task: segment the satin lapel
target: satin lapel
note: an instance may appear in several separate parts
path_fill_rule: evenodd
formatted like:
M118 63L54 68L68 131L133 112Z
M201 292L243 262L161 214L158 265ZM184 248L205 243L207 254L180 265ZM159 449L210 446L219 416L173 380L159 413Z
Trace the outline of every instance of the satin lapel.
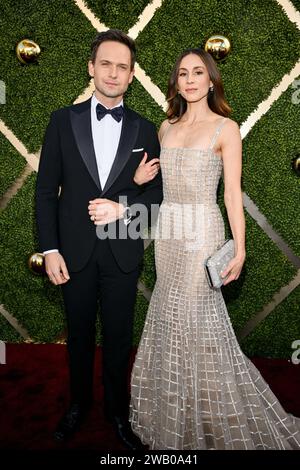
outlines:
M119 175L123 169L131 155L132 150L134 146L138 134L139 126L139 121L136 117L131 114L129 110L125 108L120 139L115 159L110 172L101 196L107 192Z
M91 176L98 188L102 191L101 185L100 183L97 165L93 142L91 124L91 99L82 104L82 107L79 105L77 109L71 111L71 123L75 139L82 158Z

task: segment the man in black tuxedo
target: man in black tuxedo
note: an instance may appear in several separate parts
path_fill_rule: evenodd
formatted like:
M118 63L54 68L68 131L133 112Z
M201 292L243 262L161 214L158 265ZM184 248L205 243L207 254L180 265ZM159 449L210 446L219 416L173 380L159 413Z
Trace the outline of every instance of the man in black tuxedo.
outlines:
M95 84L95 94L88 101L53 112L46 133L39 166L36 191L36 210L40 248L44 252L47 275L53 283L62 287L67 322L71 402L69 408L60 421L55 433L56 439L63 439L71 435L82 421L92 402L93 368L95 345L95 322L99 299L103 334L103 374L105 411L114 424L119 435L128 448L137 449L140 444L136 436L132 433L128 420L128 394L127 390L128 364L132 340L133 315L137 284L143 252L143 238L129 237L128 233L133 215L130 209L136 204L142 204L149 212L152 205L159 205L162 199L162 182L157 163L160 149L156 131L153 124L123 105L123 96L134 76L135 46L133 40L119 30L109 30L98 34L92 45L92 52L88 67ZM152 179L141 187L134 182L135 172L146 152L148 156L148 171ZM107 228L108 237L97 236L98 226Z

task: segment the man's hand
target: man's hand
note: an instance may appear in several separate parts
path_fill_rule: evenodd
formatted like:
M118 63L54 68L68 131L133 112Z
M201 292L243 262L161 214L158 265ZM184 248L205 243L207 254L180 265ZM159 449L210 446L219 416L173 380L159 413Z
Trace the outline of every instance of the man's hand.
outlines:
M112 201L108 199L103 199L99 198L89 201L88 211L91 219L95 225L102 225L113 222L123 217L124 212L126 207L122 204Z
M45 255L45 265L46 271L50 281L56 285L60 285L66 283L70 278L65 262L62 256L56 252L52 252L54 253L49 253Z

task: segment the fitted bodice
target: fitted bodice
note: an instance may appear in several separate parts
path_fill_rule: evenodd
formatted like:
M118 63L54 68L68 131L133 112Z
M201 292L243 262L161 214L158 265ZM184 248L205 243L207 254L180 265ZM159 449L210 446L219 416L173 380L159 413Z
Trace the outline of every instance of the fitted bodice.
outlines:
M164 146L165 137L171 127L171 123L165 134L162 144L160 160L163 181L164 203L169 203L201 205L215 205L216 201L218 184L223 170L223 159L215 153L214 148L215 144L223 126L227 120L223 117L217 126L207 149L203 149L183 147L168 147Z
M164 203L175 202L181 204L200 204L209 205L216 204L216 197L218 184L223 170L223 163L222 158L215 154L211 148L207 150L187 148L173 148L163 147L161 151L161 156L160 158L164 192Z

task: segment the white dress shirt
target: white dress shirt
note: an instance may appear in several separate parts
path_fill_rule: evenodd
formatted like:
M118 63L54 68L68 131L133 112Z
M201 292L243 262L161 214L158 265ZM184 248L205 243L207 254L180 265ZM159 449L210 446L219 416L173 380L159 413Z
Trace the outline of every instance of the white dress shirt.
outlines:
M118 122L109 114L107 114L99 121L96 114L96 107L99 102L94 94L91 101L91 117L92 135L98 170L101 186L103 190L112 166L116 155L120 139L122 124L122 120ZM119 104L113 107L123 106L123 99Z
M106 114L100 121L97 118L96 107L99 102L93 94L91 101L91 123L93 143L95 152L100 183L103 190L113 164L117 151L120 139L122 124L122 120L118 123L110 114ZM58 252L58 249L52 249L43 252L44 255L53 252ZM123 106L123 100L122 99L119 104L113 107Z

